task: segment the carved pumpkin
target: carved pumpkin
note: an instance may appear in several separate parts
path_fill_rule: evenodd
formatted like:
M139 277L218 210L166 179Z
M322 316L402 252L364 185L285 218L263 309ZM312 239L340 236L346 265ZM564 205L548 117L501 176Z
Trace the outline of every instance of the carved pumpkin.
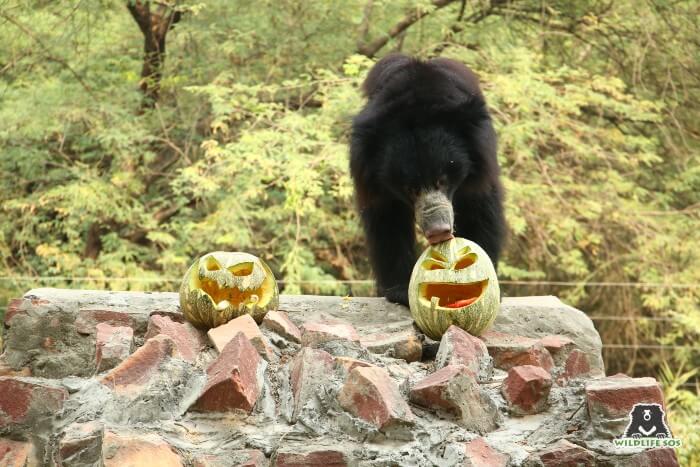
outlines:
M239 252L212 252L201 257L188 269L180 288L180 302L182 311L186 319L198 328L207 329L219 326L243 314L249 314L260 324L267 311L277 308L279 294L277 284L271 270L262 260L251 254Z
M495 270L486 252L474 242L461 238L456 238L431 246L420 256L413 270L409 285L409 301L411 313L419 328L432 339L439 340L448 327L453 324L474 335L480 335L495 319L499 309L500 297L499 287Z

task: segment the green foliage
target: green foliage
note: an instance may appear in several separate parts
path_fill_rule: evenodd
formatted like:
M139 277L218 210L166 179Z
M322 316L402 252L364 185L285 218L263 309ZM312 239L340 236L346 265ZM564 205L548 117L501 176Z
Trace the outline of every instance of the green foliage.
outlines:
M459 20L461 2L402 1L236 1L176 2L183 17L168 34L160 101L153 110L141 110L139 87L144 38L123 3L97 0L68 2L0 1L0 277L0 303L34 286L172 290L195 256L218 249L251 251L268 261L287 293L372 294L371 284L349 282L371 277L347 171L347 142L350 120L364 102L358 87L373 60L363 56L377 40L388 39L376 50L379 57L395 49L427 57L438 55L460 59L478 72L499 133L499 154L506 187L510 239L499 272L502 279L624 284L639 283L656 286L593 286L503 285L508 295L555 294L595 316L629 317L629 321L596 321L606 344L661 344L681 347L674 351L605 350L607 370L662 376L676 432L684 437L683 462L692 466L700 456L693 425L700 411L698 397L684 385L697 381L697 374L682 369L700 365L699 333L700 325L700 156L700 52L697 1L467 2ZM394 27L409 19L421 18L402 31Z

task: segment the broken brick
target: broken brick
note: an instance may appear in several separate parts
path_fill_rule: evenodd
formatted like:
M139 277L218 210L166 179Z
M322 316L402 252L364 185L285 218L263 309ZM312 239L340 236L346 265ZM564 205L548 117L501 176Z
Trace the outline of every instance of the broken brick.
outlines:
M104 467L145 466L172 467L180 467L184 465L181 458L168 443L158 436L154 435L124 435L107 432L104 437L103 453Z
M16 377L2 376L0 380L0 429L11 428L18 426L28 427L41 418L52 416L61 410L64 402L68 398L68 393L62 386L42 379L27 377Z
M305 447L301 453L299 447L290 448L280 447L277 451L273 459L273 465L276 467L311 467L315 466L322 467L347 467L347 461L344 453L334 449L323 447L312 447Z
M664 405L663 393L660 384L652 377L632 378L625 375L616 375L591 381L586 384L585 389L588 411L592 423L597 433L607 437L616 437L622 434L629 420L629 414L637 403Z
M360 338L354 327L348 323L332 320L333 321L315 322L305 322L302 328L302 346L316 347L327 342L336 340L345 341L356 343L360 343Z
M191 363L195 362L201 350L206 346L206 342L202 332L189 323L180 323L167 316L155 314L150 316L147 331L144 337L148 339L162 333L172 338L175 343L178 352L182 359Z
M333 368L334 360L332 356L323 350L304 347L295 357L291 364L290 382L294 399L293 417L296 418L308 401L315 397L316 393L324 383L328 380L328 376Z
M175 343L169 336L161 334L148 340L128 358L98 380L118 394L132 395L137 393L153 379L157 377L160 366L176 354L176 348Z
M545 347L552 357L555 365L559 366L563 364L571 351L574 349L574 341L567 337L560 335L548 335L540 339L541 344Z
M468 368L462 365L449 365L438 370L415 384L411 389L409 395L411 402L426 408L451 413L459 418L460 424L473 431L483 433L496 429L499 419L496 405L490 398L479 386L474 376Z
M485 441L483 437L478 437L464 444L465 448L465 452L464 467L507 467L509 464L510 456L499 452L494 449Z
M0 466L7 467L28 467L40 465L37 457L36 450L31 442L27 442L15 441L3 438L0 438Z
M284 338L295 343L301 343L301 332L295 324L291 321L286 313L273 310L266 313L264 320L263 318L262 326L274 332Z
M531 365L515 366L509 370L502 386L502 393L509 405L511 412L517 415L523 415L539 413L547 407L548 398L552 384L552 379L549 373L540 367Z
M494 362L494 366L500 369L507 370L515 366L526 365L532 365L541 367L549 372L553 369L554 363L551 356L545 347L539 340L492 331L488 331L480 336L485 343Z
M88 309L84 309L79 311L75 321L75 328L78 333L86 335L92 335L96 330L97 323L105 323L114 326L130 327L133 329L137 327L137 324L129 313L112 310Z
M263 358L269 361L274 354L266 338L262 333L252 316L245 314L230 321L225 324L209 330L208 335L215 348L221 353L224 348L239 332L242 332Z
M658 448L648 449L641 452L630 457L625 464L626 466L645 467L679 467L679 463L675 449L668 447Z
M207 369L207 382L193 408L194 410L206 412L222 412L236 409L251 412L262 390L261 382L259 378L261 367L264 363L260 357L257 350L243 333L239 332L222 350L219 356Z
M57 464L62 466L77 465L100 465L102 458L102 451L104 432L104 425L98 421L93 421L84 423L73 423L66 428L58 444L58 457Z
M596 465L596 462L594 453L567 440L561 439L552 445L532 455L530 459L534 461L537 460L545 467L592 467Z
M194 467L230 467L235 465L237 467L267 467L267 460L263 452L258 450L237 450L224 454L208 454L197 457L194 461Z
M336 367L342 368L347 373L351 372L354 368L359 367L366 367L373 366L371 363L361 360L349 357L339 356L335 358L335 363Z
M408 362L420 361L422 354L422 343L413 330L409 330L400 332L372 334L361 338L361 344L372 353L380 354L384 354L397 359L402 359Z
M569 354L564 365L564 367L557 380L558 384L562 385L566 384L569 380L582 376L589 375L591 368L586 354L577 349L573 349Z
M96 327L96 350L95 354L96 368L98 373L115 367L129 356L132 350L133 344L133 328L122 326L112 326L106 323L98 323Z
M482 340L471 335L457 326L451 325L442 337L435 361L437 369L450 365L462 365L466 367L476 376L479 381L486 381L491 379L493 371L492 360L488 353L488 349Z
M414 417L408 405L401 395L397 386L384 369L377 367L357 367L351 371L338 396L339 404L351 414L368 422L383 431L399 425L411 425L414 421Z

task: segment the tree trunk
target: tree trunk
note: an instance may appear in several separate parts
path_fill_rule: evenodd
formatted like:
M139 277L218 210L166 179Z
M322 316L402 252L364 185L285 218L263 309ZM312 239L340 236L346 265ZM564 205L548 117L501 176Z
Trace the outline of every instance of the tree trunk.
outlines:
M142 105L143 109L153 108L158 101L165 57L165 49L167 32L180 20L181 13L175 9L175 3L143 1L129 1L127 7L140 29L144 37L144 60L141 75L140 87L144 95Z

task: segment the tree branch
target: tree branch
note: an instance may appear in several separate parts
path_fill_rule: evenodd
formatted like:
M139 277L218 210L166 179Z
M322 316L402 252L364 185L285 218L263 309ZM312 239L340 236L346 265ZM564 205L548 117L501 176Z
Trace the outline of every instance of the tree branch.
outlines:
M417 22L432 12L436 11L452 3L457 0L433 0L432 4L435 8L432 10L421 10L415 9L409 13L392 27L386 34L368 43L358 46L358 53L366 56L370 58L374 57L388 42L401 34Z
M15 26L40 46L45 55L46 60L56 62L71 73L82 87L84 88L87 93L94 97L93 91L87 83L83 80L82 76L75 71L65 60L52 54L49 49L44 43L35 33L12 17L8 15L0 10L0 18L4 19Z

